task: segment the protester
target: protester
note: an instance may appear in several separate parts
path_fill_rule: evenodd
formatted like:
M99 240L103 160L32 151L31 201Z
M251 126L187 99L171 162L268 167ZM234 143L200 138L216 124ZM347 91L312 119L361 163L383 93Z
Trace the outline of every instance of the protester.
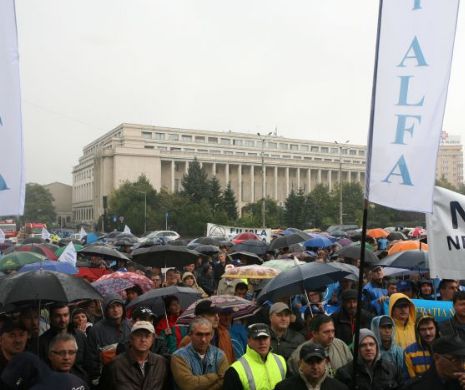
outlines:
M459 291L459 285L457 281L456 280L448 279L442 279L439 284L439 296L438 300L447 301L452 301L453 299L454 294L458 291Z
M456 335L460 337L465 341L465 291L457 291L453 297L453 306L455 313L453 317L445 321L440 324L439 331L441 336L449 336Z
M26 350L33 353L38 354L39 344L40 322L38 308L36 307L26 307L21 310L19 316L19 320L27 331L28 333L28 340L26 346Z
M72 311L71 319L72 323L71 324L72 328L76 330L81 332L86 335L89 329L89 328L94 325L89 321L89 317L85 309L81 308L77 308Z
M341 307L338 312L331 315L333 319L336 331L335 336L349 345L353 343L353 337L355 330L355 318L357 310L357 302L358 294L357 290L346 290L341 295ZM361 309L361 328L370 328L371 324L372 316L368 311Z
M138 321L132 326L129 341L129 347L127 351L119 355L110 363L104 367L100 382L99 389L106 390L164 390L167 382L168 370L166 358L151 352L152 345L155 337L155 330L152 324L146 321Z
M217 256L217 260L213 263L214 277L216 281L217 285L225 271L226 264L227 260L227 256L225 252L219 252Z
M5 368L10 360L16 355L25 351L27 340L28 342L28 333L23 324L19 322L14 322L11 318L6 318L0 328L0 375Z
M323 347L317 344L312 343L306 345L301 348L299 356L299 373L278 383L275 388L275 390L306 390L310 389L329 390L348 390L347 386L336 379L331 378L328 374L327 368L327 356Z
M404 365L403 350L394 341L394 331L395 327L394 322L391 317L383 315L372 318L371 329L375 335L380 351L380 356L389 361L395 366L397 370L402 371Z
M415 334L415 322L416 320L415 307L411 300L405 295L401 293L396 293L391 296L389 302L389 310L390 316L394 321L395 328L394 335L394 342L403 349L416 341Z
M363 295L363 300L368 310L373 312L374 314L379 315L384 314L383 304L385 300L389 298L385 287L383 281L384 276L384 272L383 267L377 266L371 270L370 274L372 279L364 286L362 291Z
M353 360L352 354L346 343L335 337L335 328L333 319L329 316L325 315L319 315L311 323L312 332L313 336L311 340L300 345L291 355L287 362L289 371L294 375L298 374L298 365L300 358L300 351L302 347L313 342L322 346L325 350L327 354L329 362L328 364L329 376L334 377L336 370Z
M283 357L270 351L271 343L271 335L269 327L261 322L248 326L248 343L246 353L239 359L230 366L226 372L224 380L224 390L259 389L274 389L277 384L286 378L286 363Z
M132 301L144 293L141 287L137 285L133 285L135 286L129 288L125 290L127 299L125 304L127 305Z
M411 280L405 279L407 280L399 280L397 283L397 292L402 293L411 299L415 298L414 286Z
M164 303L166 311L166 316L160 318L156 325L156 334L163 338L166 342L169 353L173 353L179 346L182 339L187 333L186 327L180 327L176 322L181 313L181 307L179 303L179 299L175 296L166 296L164 299Z
M418 298L421 299L430 300L434 300L434 290L432 281L429 279L421 279L418 284L418 290L419 290L418 294Z
M337 370L335 378L353 388L353 364L357 364L357 389L362 390L378 390L397 389L402 383L401 372L390 362L381 357L380 350L376 337L370 330L364 328L360 329L359 348L359 356L356 363L351 362Z
M178 283L178 278L177 274L176 269L172 268L166 271L165 278L165 282L163 283L163 287L165 287L176 286Z
M199 285L209 296L214 295L217 287L217 282L215 281L214 272L211 263L204 263L201 268L200 273L197 278L197 282Z
M434 341L439 336L437 323L431 315L423 315L418 317L416 324L416 337L417 341L406 348L404 352L404 377L407 379L421 376L429 369L432 364L433 360L431 348Z
M204 290L198 285L194 275L192 272L185 272L182 277L182 284L187 287L190 287L198 291L202 298L207 298L208 296Z
M248 285L244 281L240 280L235 284L234 292L234 296L237 296L244 299L248 299L247 295L248 293Z
M429 370L423 375L405 386L402 390L460 390L465 388L465 374L464 370L465 356L465 341L457 336L444 336L435 340L432 345L433 359L433 363Z
M227 368L229 364L223 351L211 344L213 333L212 323L204 317L195 318L191 325L189 334L190 338L190 342L187 346L175 351L171 359L171 369L175 383L175 389L186 390L214 390L223 388L223 379Z

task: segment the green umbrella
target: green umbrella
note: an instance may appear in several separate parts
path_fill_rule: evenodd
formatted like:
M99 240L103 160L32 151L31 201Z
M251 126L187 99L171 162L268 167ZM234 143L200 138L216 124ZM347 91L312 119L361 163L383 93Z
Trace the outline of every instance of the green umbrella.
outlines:
M297 265L293 259L286 260L280 259L276 259L274 260L270 260L265 262L263 265L278 270L282 272L287 270ZM298 264L304 264L304 262L298 260Z
M23 265L33 263L40 262L46 259L45 257L39 254L32 252L12 252L0 258L0 271L4 272L5 271L9 271L16 270L20 269Z
M56 249L55 254L59 257L64 251L66 247L65 245L64 247L60 247ZM74 247L76 251L77 252L78 252L84 248L84 246L79 244L73 243Z

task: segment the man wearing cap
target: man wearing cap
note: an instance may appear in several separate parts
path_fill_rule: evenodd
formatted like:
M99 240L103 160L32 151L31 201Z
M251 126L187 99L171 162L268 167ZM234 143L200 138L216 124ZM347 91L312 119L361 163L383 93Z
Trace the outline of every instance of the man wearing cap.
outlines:
M408 280L399 280L397 283L397 292L405 294L410 299L414 298L414 286L412 281Z
M453 306L455 313L453 317L441 323L439 327L439 332L441 336L445 336L456 335L460 337L465 340L465 291L457 291L453 297Z
M299 373L278 383L274 390L306 390L310 389L329 390L348 390L347 386L339 381L330 377L328 374L327 365L327 357L324 348L320 345L313 343L302 346L299 355Z
M438 331L438 326L434 318L429 315L421 315L416 322L416 335L417 341L406 348L404 352L404 377L408 379L423 375L430 367L433 361L431 349L434 341L439 336Z
M372 318L371 328L377 339L380 350L381 357L391 362L399 371L403 371L404 367L404 363L403 350L395 343L393 338L394 332L394 322L391 317L384 315Z
M25 327L20 323L15 323L11 318L6 318L0 328L0 374L14 356L24 351L25 350L28 337L28 333Z
M277 354L282 356L287 360L296 348L306 340L303 335L289 328L291 317L291 311L288 305L279 301L271 306L269 312L271 336L271 343L272 351Z
M381 266L377 266L370 271L370 275L371 281L364 286L362 292L363 296L363 300L368 310L369 310L378 315L384 314L383 304L385 300L389 299L388 294L383 282L384 275L384 271Z
M429 370L421 377L417 378L411 382L407 383L403 390L461 390L465 389L465 372L464 368L465 360L465 341L456 336L444 336L435 340L432 345L433 359L433 363Z
M224 385L223 390L273 390L277 384L286 378L286 363L283 357L270 351L271 343L271 335L269 327L263 323L257 323L248 326L248 343L246 353L228 368L225 375Z
M358 295L357 290L350 289L342 292L341 297L341 307L338 312L332 314L331 317L333 318L336 332L336 337L342 340L349 345L353 342L353 337L355 330L355 318L357 310L357 299ZM361 328L369 328L371 324L372 316L367 310L361 309Z
M190 332L190 343L185 347L179 349L171 356L171 369L175 383L175 389L184 390L218 390L223 388L223 379L229 364L223 351L211 344L213 333L213 329L211 321L203 317L198 317L191 323Z
M167 362L165 358L150 351L155 337L155 330L151 322L145 321L138 321L132 326L129 341L129 349L115 358L109 364L104 367L100 381L99 388L103 390L161 390L165 388L167 377Z
M433 282L429 279L421 279L418 284L418 298L421 299L430 300L434 300L434 291Z
M394 338L394 342L404 350L409 345L416 341L415 332L416 311L413 303L405 294L399 293L395 293L390 297L389 304L389 315L394 321L395 327Z
M381 357L378 342L374 334L367 328L360 329L359 348L359 353L357 362L352 361L336 371L336 378L350 387L354 389L353 370L353 363L357 364L357 385L356 389L365 390L380 390L397 389L402 383L402 377L401 372L390 362Z

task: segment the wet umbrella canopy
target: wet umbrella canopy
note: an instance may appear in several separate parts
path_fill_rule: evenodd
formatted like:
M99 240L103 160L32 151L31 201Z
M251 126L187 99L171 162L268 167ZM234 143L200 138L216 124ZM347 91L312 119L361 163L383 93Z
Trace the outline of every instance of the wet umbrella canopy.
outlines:
M429 269L429 261L428 252L417 250L406 250L408 251L399 252L392 255L386 257L379 261L376 265L391 267L408 269L425 270Z
M110 247L103 245L90 245L83 248L80 253L84 255L97 256L110 260L124 260L128 261L130 259L122 253Z
M270 245L270 250L273 250L282 248L289 247L294 244L295 244L309 240L312 236L304 232L296 232L298 233L293 233L279 237L272 241Z
M6 271L17 270L26 264L34 263L42 261L46 259L45 257L33 252L11 252L0 259L0 271Z
M147 248L141 248L135 249L132 253L132 259L136 262L144 266L163 267L181 267L195 262L201 255L199 252L179 246L164 245L162 246L154 246Z
M238 252L243 251L257 254L258 255L264 255L269 249L269 247L267 243L263 241L255 240L249 240L236 244L231 247L231 251Z

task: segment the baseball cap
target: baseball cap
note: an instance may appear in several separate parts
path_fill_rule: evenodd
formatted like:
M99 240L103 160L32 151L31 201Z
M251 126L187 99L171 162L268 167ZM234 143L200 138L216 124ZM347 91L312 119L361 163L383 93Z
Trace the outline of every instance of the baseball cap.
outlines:
M0 335L10 332L16 329L27 331L27 330L22 323L23 322L16 322L11 319L12 318L6 318L0 328Z
M146 321L138 321L132 326L131 330L131 334L138 330L143 329L148 331L153 334L155 334L155 330L153 326L150 322Z
M201 301L195 306L195 310L194 312L195 316L199 316L207 314L211 314L210 315L219 313L220 309L214 305L212 301L208 299L206 299Z
M465 357L465 341L459 337L454 335L455 336L444 336L437 339L433 342L432 347L434 353L443 354L449 354L449 355Z
M277 302L272 305L269 310L269 315L273 314L274 313L278 314L284 312L282 311L286 311L291 312L291 311L288 305L282 302Z
M358 294L357 290L353 289L349 289L342 292L341 296L341 300L344 301L350 300L352 299L357 300L358 296Z
M325 359L327 356L326 352L322 346L318 344L314 343L308 343L310 344L303 345L300 351L300 359L305 360L303 361L307 362L312 358Z
M156 318L156 316L153 312L149 307L139 306L141 307L138 307L133 311L132 316L131 316L133 320L137 318L146 318L144 319L152 318Z
M393 326L393 320L388 316L384 316L380 319L379 326L380 327L389 326Z
M257 324L253 324L248 327L248 337L256 339L256 338L265 337L271 337L269 326L263 323L255 323Z
M397 284L397 288L398 292L406 291L411 290L413 289L413 285L411 281L409 280L399 280Z

